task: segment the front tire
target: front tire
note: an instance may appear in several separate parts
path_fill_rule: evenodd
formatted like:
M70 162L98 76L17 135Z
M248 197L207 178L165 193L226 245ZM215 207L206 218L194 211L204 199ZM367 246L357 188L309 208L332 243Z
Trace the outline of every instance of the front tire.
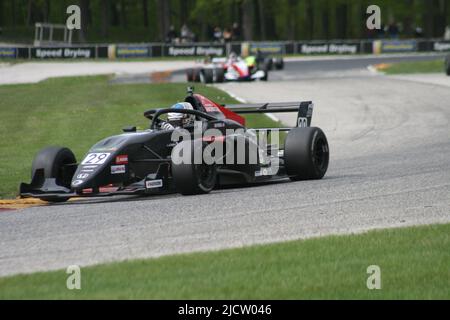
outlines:
M48 147L41 150L35 157L32 166L31 178L35 177L36 170L43 169L45 179L55 179L56 184L64 187L70 190L73 175L75 171L76 166L69 166L76 164L76 159L73 153L70 149L61 147ZM45 200L49 202L64 202L68 200L67 198L46 198Z
M290 131L286 138L284 155L286 171L291 180L295 181L306 180L315 180L322 179L327 172L329 161L329 148L327 138L320 128L309 127L305 128L295 128Z
M174 182L177 191L183 195L207 194L213 190L216 184L217 172L215 164L209 165L205 164L202 159L201 164L194 164L194 156L195 152L199 152L203 155L202 141L183 141L174 148L172 152L172 175ZM186 163L182 163L184 152L189 152L186 160L191 160Z

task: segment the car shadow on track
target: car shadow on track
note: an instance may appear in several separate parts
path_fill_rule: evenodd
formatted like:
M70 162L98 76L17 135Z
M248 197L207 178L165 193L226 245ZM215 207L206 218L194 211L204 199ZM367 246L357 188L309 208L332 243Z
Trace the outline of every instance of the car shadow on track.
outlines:
M117 196L106 197L80 198L63 203L53 203L48 206L63 206L82 205L91 204L114 203L118 203L142 201L168 200L183 197L196 197L194 196L186 196L176 193L170 193L172 194L152 195ZM257 183L259 184L233 185L222 186L213 190L211 194L232 194L240 192L244 190L254 189L256 193L259 188L263 188L272 185L277 185L293 183L298 183L296 182L292 182L287 178L278 180L263 182ZM333 180L342 178L342 176L328 176L322 180ZM206 196L204 195L196 195L199 196Z

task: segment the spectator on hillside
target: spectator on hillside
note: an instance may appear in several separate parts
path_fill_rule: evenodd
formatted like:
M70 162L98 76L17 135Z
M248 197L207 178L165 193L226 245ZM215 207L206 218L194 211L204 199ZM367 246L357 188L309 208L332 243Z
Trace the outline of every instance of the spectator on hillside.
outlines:
M193 42L195 36L193 32L190 30L186 24L183 24L180 34L181 34L181 42L184 43L188 43Z
M236 22L234 22L232 26L232 40L235 41L240 41L241 37L240 27L238 23Z
M198 42L198 39L196 34L192 31L190 33L190 38L191 42Z
M223 32L223 39L225 43L228 43L232 41L232 37L233 35L231 31L227 28L225 28Z
M370 39L375 39L377 38L378 30L376 29L367 29L367 38Z
M423 30L422 28L418 26L418 27L415 28L415 34L414 32L415 38L423 38Z
M376 36L378 39L382 39L385 38L385 29L386 29L385 25L381 25L381 28L379 29L377 29Z
M395 39L399 37L399 34L400 32L398 24L394 23L396 22L391 22L387 28L386 31L389 37Z
M175 27L172 25L171 25L168 32L166 36L166 42L171 43L177 42L177 40L178 36L176 30L175 32Z
M215 42L222 43L223 39L223 35L222 31L219 27L215 27L214 29L213 36L213 41Z

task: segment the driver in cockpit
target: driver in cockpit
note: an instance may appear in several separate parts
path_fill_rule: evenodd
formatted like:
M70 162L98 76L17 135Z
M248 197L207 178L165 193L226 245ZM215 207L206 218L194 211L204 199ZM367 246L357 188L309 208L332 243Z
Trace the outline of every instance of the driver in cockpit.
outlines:
M195 118L195 116L191 114L180 113L176 112L168 113L167 121L161 124L161 129L168 130L172 130L176 128L184 128L193 125ZM171 109L178 110L194 110L192 105L188 102L179 102L172 106Z

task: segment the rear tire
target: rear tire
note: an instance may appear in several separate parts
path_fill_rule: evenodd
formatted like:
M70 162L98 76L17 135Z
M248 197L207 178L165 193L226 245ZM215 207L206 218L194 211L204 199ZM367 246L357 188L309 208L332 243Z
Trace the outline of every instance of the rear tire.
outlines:
M450 76L450 56L449 54L446 58L445 64L446 72L447 76Z
M275 61L275 66L276 70L283 70L284 68L284 62L283 58L276 58Z
M194 82L194 69L187 69L186 74L187 78L187 82Z
M193 69L192 81L195 82L199 82L201 81L201 77L200 76L201 70L199 69Z
M329 148L326 136L320 128L309 127L305 128L295 128L291 130L287 136L285 143L285 149L284 154L286 171L292 181L307 180L313 180L322 179L327 172L329 161Z
M204 84L209 84L214 82L214 73L213 69L202 69L200 74L201 82L206 83Z
M271 58L265 58L263 62L263 66L266 67L267 65L268 70L272 70L274 66L273 59Z
M48 147L41 150L35 157L33 161L31 176L33 180L36 170L43 169L44 173L44 178L51 178L55 179L57 185L70 189L73 175L75 171L75 168L70 168L66 165L72 164L76 164L76 159L72 151L68 148L56 147ZM64 202L68 200L67 198L46 198L45 200L49 202Z
M219 83L223 83L225 80L225 70L222 68L217 68L216 71L216 82Z
M262 72L263 70L265 74L264 77L261 78L262 81L268 81L270 67L266 64L263 67Z
M216 184L217 173L215 164L209 165L204 163L200 164L194 164L194 153L199 151L203 155L202 141L183 141L174 148L172 154L172 175L174 182L177 191L183 195L207 194L213 190ZM191 152L190 163L182 163L181 160L183 156L183 152L188 150Z

